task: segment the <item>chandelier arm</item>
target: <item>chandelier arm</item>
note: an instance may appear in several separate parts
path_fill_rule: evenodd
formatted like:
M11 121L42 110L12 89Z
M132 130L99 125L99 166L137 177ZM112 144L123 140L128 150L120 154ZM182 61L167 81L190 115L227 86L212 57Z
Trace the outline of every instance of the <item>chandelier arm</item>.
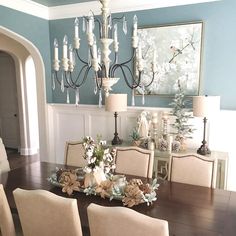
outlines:
M120 64L115 63L115 64L110 67L110 69L112 77L114 77L115 69L116 71L117 67L122 66L124 66L133 60L135 55L135 49L133 49L133 53L131 57L131 58L124 62Z
M129 88L132 89L138 87L135 85L134 87L134 84L130 84L126 76L122 65L121 64L117 64L117 68L115 70L119 67L120 68L126 83ZM131 70L128 71L131 73L132 79L133 77ZM134 78L133 81L134 83Z
M87 67L87 68L84 75L83 82L84 83L87 77L89 72L92 67L93 66L91 66Z
M77 85L77 83L79 80L81 74L87 66L88 65L84 65L81 69L75 81L74 81L72 77L72 73L70 73L70 80L74 86L78 88L82 86L84 84L85 80L83 77L83 79L80 84L79 82Z
M67 84L68 85L64 85L65 88L67 86L71 88L75 88L74 85L75 84L70 84L70 82L67 75L67 72L64 72L65 76L65 80Z
M61 85L60 81L58 77L58 71L54 71L55 77L58 83Z
M80 70L80 71L74 83L76 84L78 81L80 76L84 70L84 69L88 67L88 65L84 65Z
M122 63L120 64L123 65L127 64L133 60L135 56L135 48L133 48L133 53L131 57L131 58L126 61Z
M79 56L78 49L75 49L76 51L77 58L84 64L88 65L89 64L85 61Z
M133 88L142 87L140 86L141 84L141 76L142 72L139 71L139 73L138 80L135 79L135 76L127 65L121 65L124 66L126 68L128 68L126 69L130 72L132 79L132 86Z
M145 88L149 87L153 82L155 77L155 75L157 72L154 73L153 71L153 75L151 80L149 84L148 85L144 85Z
M135 80L135 77L131 70L127 65L117 64L113 67L112 73L112 77L115 77L115 71L119 68L121 69L122 73L127 85L128 85L128 87L132 89L133 88L138 88L136 87L140 86L141 76L141 72L139 72L139 74L138 81ZM129 72L132 78L132 88L131 85L128 80L125 74L123 67L125 67Z
M115 56L113 63L110 65L109 72L109 76L112 77L113 65L114 67L116 63L117 65L117 60L118 56L117 58L117 53L116 51Z
M58 77L58 73L59 72L55 71L56 79L60 86L61 86L61 82ZM64 84L65 89L66 88L68 88L70 87Z

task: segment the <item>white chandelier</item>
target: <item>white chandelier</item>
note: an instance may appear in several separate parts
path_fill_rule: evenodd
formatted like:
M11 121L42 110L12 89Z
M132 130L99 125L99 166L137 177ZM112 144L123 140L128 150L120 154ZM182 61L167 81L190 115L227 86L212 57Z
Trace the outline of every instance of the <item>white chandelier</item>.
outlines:
M108 96L112 86L118 82L119 78L116 77L116 73L119 69L127 85L132 91L132 105L135 105L135 101L134 97L136 87L143 87L143 104L144 102L144 92L145 88L151 85L157 72L156 60L156 56L154 52L151 68L153 75L151 80L148 84L144 84L141 79L143 72L143 65L144 61L142 57L142 46L138 36L137 27L138 20L136 15L134 16L133 21L132 48L132 54L131 58L123 62L119 62L118 57L119 46L118 37L118 24L122 22L123 28L123 32L127 34L127 22L124 16L120 18L112 18L111 13L108 7L110 0L99 0L102 5L101 21L99 18L95 18L93 12L90 11L88 16L84 17L82 26L83 32L86 32L88 45L88 57L85 61L79 53L80 44L79 31L79 21L76 17L74 24L74 38L73 47L71 43L68 49L68 39L66 35L64 37L61 64L61 75L59 75L60 67L60 62L58 58L58 43L57 39L54 39L54 53L52 81L52 88L55 89L55 80L59 83L62 93L66 88L67 96L67 103L70 103L69 96L69 88L75 89L75 103L79 104L79 90L86 80L88 76L89 71L93 69L95 81L94 93L99 92L99 108L102 104L102 88L104 91L106 96ZM94 31L95 25L98 25L99 29L99 38L98 43ZM80 66L78 74L73 73L76 65L79 66L76 61L80 61ZM135 66L135 73L129 68L128 64L133 62ZM113 45L114 54L111 55L110 45ZM101 49L97 46L99 42ZM109 58L113 55L113 59Z

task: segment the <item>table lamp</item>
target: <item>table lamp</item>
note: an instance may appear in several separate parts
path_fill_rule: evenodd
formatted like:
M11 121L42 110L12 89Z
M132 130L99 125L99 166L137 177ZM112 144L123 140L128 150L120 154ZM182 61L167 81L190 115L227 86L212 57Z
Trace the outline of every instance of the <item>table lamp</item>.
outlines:
M210 96L204 95L206 96L197 96L193 97L193 116L198 117L203 117L204 128L203 131L203 139L202 144L198 150L197 151L198 154L205 155L210 154L211 152L207 145L206 138L205 140L206 132L206 128L207 118L213 117L215 114L216 116L220 109L220 96Z
M115 130L114 137L112 141L112 145L122 144L122 140L119 138L117 130L117 122L118 112L122 112L127 110L127 94L110 94L107 98L106 96L105 105L105 110L110 112L114 112L115 122Z

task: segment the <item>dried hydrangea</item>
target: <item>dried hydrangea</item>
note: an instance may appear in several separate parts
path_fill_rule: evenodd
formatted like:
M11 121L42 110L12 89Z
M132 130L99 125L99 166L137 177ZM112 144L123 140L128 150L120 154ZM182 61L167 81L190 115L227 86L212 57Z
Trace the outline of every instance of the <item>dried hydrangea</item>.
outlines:
M102 198L109 197L110 197L110 196L112 192L113 184L113 182L109 180L104 180L106 181L102 181L98 187L97 185L96 192L98 195L99 193Z
M125 188L125 196L122 201L123 203L129 207L134 207L132 206L137 205L143 202L143 194L141 190L140 190L138 185L128 184Z
M59 178L59 182L62 186L62 192L64 192L70 195L74 192L72 191L79 191L80 189L80 183L81 182L77 181L77 176L75 172L73 171L63 171Z

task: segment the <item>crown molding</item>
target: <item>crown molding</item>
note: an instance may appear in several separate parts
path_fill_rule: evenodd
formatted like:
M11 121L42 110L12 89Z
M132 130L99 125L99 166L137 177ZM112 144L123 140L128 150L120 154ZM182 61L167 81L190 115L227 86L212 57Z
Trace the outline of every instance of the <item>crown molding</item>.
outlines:
M82 16L87 15L91 9L94 13L96 15L100 14L100 9L101 5L100 5L99 1L93 1L74 4L70 4L66 5L51 7L47 7L41 4L39 4L30 0L0 0L0 5L19 11L39 17L45 19L49 20L62 19ZM159 8L169 7L202 3L220 1L222 0L158 0L160 1L154 0L146 0L142 1L132 0L126 1L128 0L114 0L110 2L110 9L112 13L128 12L133 11L145 10Z
M49 20L49 9L48 7L37 3L29 0L0 0L0 5L22 12L28 14L41 18Z
M160 1L154 0L146 0L142 1L132 0L126 1L128 0L114 0L110 2L110 9L112 13L128 12L133 11L145 10L159 8L178 6L185 5L193 4L211 2L220 1L222 0L158 0ZM76 4L71 4L62 6L50 7L49 14L49 18L50 20L76 17L80 17L88 14L91 9L95 15L100 14L101 10L100 11L101 6L99 1L93 1L91 2L87 2Z
M99 1L89 1L91 2L86 2L74 4L70 4L61 6L50 7L49 14L49 18L50 20L59 19L70 18L75 17L79 17L87 15L90 10L96 15L99 15L101 11L100 9L101 5L100 5ZM118 1L122 1L124 0L120 0Z

